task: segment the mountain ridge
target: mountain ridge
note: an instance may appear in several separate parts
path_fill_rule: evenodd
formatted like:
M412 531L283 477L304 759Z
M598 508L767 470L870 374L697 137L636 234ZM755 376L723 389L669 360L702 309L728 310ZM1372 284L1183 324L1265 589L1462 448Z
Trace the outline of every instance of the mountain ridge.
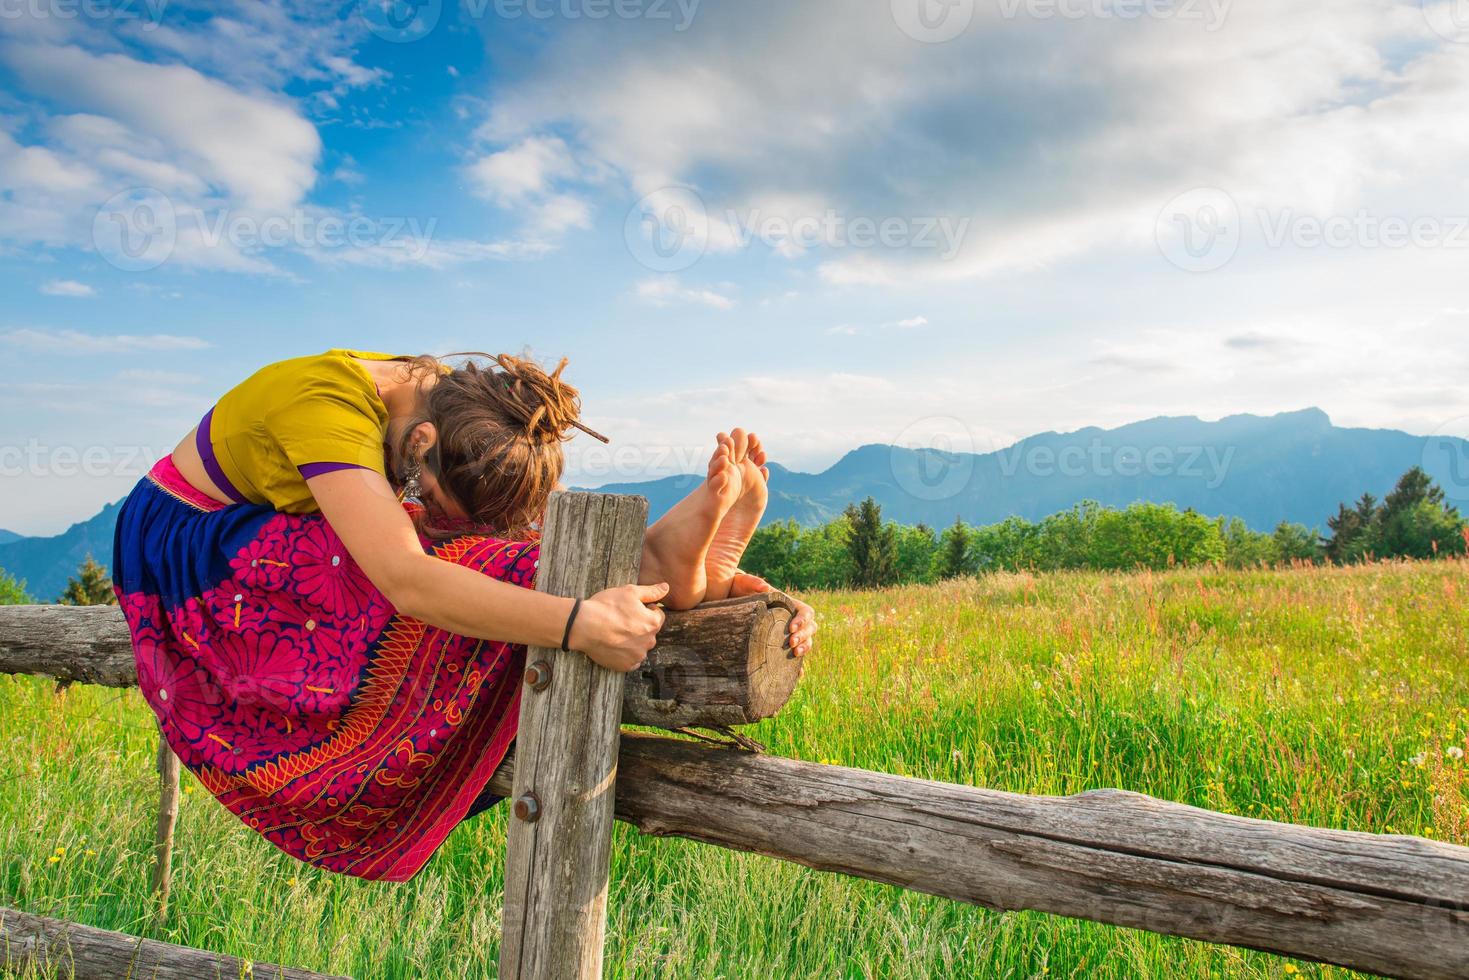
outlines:
M1070 432L1041 432L989 453L955 453L871 443L856 447L819 473L804 473L772 462L771 498L763 524L792 519L807 525L832 520L850 503L873 495L890 520L944 526L959 517L972 524L994 523L1014 515L1035 521L1089 499L1116 508L1144 500L1244 519L1255 530L1269 530L1283 520L1321 529L1339 503L1355 501L1365 491L1382 498L1408 468L1419 464L1462 505L1469 496L1469 440L1451 440L1458 458L1431 449L1436 440L1395 430L1335 426L1319 407L1263 416L1240 412L1209 423L1195 416L1160 416L1106 429L1092 425ZM29 593L48 602L58 595L87 553L110 567L117 502L56 536L0 538L0 567L27 582ZM697 483L699 475L676 475L648 481L604 484L599 491L648 496L652 520L662 515Z

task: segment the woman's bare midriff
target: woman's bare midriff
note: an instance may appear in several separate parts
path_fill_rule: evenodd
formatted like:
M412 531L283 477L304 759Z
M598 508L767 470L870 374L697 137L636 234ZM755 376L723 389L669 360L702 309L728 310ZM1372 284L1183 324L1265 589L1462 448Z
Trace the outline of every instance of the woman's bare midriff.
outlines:
M197 425L173 450L172 459L180 474L194 487L215 501L225 504L234 503L209 477L196 445Z

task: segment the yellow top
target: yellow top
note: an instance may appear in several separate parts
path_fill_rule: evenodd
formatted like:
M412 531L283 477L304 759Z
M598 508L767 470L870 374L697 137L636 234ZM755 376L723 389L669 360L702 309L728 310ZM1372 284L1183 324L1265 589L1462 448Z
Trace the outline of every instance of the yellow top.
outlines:
M325 353L286 360L266 366L226 393L199 425L198 446L210 476L228 496L253 503L267 503L283 513L310 513L319 511L305 479L322 471L345 467L363 467L387 476L385 437L388 413L370 374L353 360L408 360L407 356L333 348Z

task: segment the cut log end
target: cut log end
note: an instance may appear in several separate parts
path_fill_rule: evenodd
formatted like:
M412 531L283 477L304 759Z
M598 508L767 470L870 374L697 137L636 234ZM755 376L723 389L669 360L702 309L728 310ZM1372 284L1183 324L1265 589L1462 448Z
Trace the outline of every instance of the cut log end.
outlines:
M623 722L661 728L701 727L729 727L747 725L775 715L790 699L802 672L802 663L787 647L787 629L795 607L787 595L774 592L708 603L688 611L670 612L657 644L643 665L626 677Z

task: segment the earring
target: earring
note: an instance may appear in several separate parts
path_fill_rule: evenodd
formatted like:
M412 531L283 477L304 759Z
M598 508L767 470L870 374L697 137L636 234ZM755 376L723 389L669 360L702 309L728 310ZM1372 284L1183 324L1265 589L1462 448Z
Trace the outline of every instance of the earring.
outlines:
M421 464L417 461L413 461L407 471L399 496L400 502L410 499L421 500L423 490L420 482L421 470Z

